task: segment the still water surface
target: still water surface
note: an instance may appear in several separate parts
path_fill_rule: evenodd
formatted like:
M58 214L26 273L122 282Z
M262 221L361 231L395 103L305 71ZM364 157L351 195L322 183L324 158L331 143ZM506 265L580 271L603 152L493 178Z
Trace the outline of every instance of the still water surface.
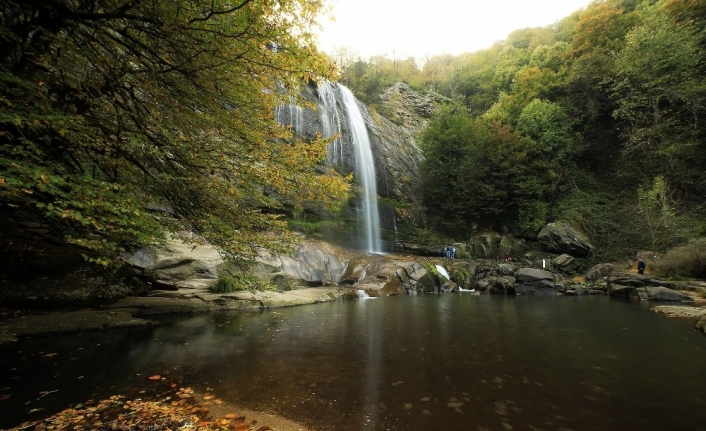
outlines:
M145 384L146 375L159 374L201 390L212 388L215 395L232 404L274 413L305 424L316 430L578 430L706 430L706 337L693 330L693 322L666 318L649 311L647 306L599 297L522 297L451 295L408 296L320 304L259 312L204 315L175 321L172 326L124 331L38 338L1 351L2 393L13 395L0 403L0 427L11 427L34 416L26 412L43 407L36 415L44 416L92 397L119 394L127 387Z

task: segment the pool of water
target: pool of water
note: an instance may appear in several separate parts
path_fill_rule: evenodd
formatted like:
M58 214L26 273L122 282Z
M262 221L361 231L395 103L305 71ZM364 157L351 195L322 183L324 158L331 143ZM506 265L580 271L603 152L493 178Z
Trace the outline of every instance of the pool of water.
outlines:
M211 387L216 396L235 405L275 413L319 430L662 430L706 430L706 337L694 330L693 322L668 318L649 311L647 305L613 300L606 297L530 297L480 296L450 294L382 298L329 303L260 312L211 314L176 320L171 326L31 339L1 350L0 427L10 427L35 416L41 417L93 397L122 393L126 388L144 385L147 375L160 374L200 390Z

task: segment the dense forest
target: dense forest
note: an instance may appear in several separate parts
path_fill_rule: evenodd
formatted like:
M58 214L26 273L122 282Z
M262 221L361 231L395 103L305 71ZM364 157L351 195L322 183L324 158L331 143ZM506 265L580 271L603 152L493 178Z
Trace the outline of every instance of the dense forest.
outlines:
M342 49L335 58L343 67L343 80L360 98L375 107L380 89L401 80L419 91L437 93L449 101L432 120L419 140L426 159L423 168L425 201L435 226L443 232L467 235L484 228L535 231L548 221L565 220L583 229L598 247L599 258L615 258L642 249L660 252L706 233L706 122L706 3L698 0L600 0L548 27L520 29L486 50L456 56L442 55L429 58L419 67L413 58L404 60L375 57L365 61Z
M295 209L316 202L336 211L349 195L347 180L321 167L327 144L323 139L305 143L292 140L291 130L274 122L275 107L292 102L311 105L298 94L302 83L338 77L332 60L339 64L341 81L369 106L394 119L377 98L386 87L400 81L446 100L419 139L426 159L422 168L425 203L434 228L460 241L482 229L509 229L515 232L535 231L548 221L566 220L586 232L598 249L596 258L609 259L642 249L660 251L706 234L706 164L703 116L706 112L706 3L696 0L601 0L549 27L517 30L489 49L457 56L442 55L426 59L420 67L414 59L359 58L344 50L330 58L318 51L311 30L321 11L322 3L303 0L228 1L0 0L0 221L19 219L47 223L67 241L86 250L86 258L107 265L123 251L164 237L165 232L188 228L236 259L249 257L261 246L280 250L291 234L281 216L283 204Z
M133 1L129 0L45 1L1 0L0 5L0 205L3 227L9 219L45 225L64 239L86 251L85 258L107 265L123 251L164 237L165 232L189 229L235 258L252 256L258 246L280 249L290 232L277 213L284 200L293 206L312 200L337 205L349 186L339 177L320 172L318 163L325 157L327 141L292 142L289 130L273 121L275 107L296 99L302 82L329 77L333 69L328 59L317 50L311 30L322 4L305 0L224 1L219 0ZM42 253L28 244L10 244L14 254Z

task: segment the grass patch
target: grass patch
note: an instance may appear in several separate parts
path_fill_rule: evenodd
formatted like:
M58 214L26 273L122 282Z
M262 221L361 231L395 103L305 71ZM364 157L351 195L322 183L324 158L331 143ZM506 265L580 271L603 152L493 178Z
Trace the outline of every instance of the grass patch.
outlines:
M700 238L684 246L673 248L667 252L664 258L650 263L650 273L657 276L666 277L692 277L701 279L706 278L706 238Z

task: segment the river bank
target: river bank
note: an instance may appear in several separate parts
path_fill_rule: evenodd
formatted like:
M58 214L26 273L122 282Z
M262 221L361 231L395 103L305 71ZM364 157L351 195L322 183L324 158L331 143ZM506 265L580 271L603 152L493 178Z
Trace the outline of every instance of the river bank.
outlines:
M48 312L5 310L0 319L0 345L18 340L20 338L33 336L158 325L170 316L213 312L287 307L297 305L311 304L336 300L343 294L343 290L338 288L308 288L288 291L238 292L223 294L181 294L162 292L173 297L130 297L96 308L67 311Z

